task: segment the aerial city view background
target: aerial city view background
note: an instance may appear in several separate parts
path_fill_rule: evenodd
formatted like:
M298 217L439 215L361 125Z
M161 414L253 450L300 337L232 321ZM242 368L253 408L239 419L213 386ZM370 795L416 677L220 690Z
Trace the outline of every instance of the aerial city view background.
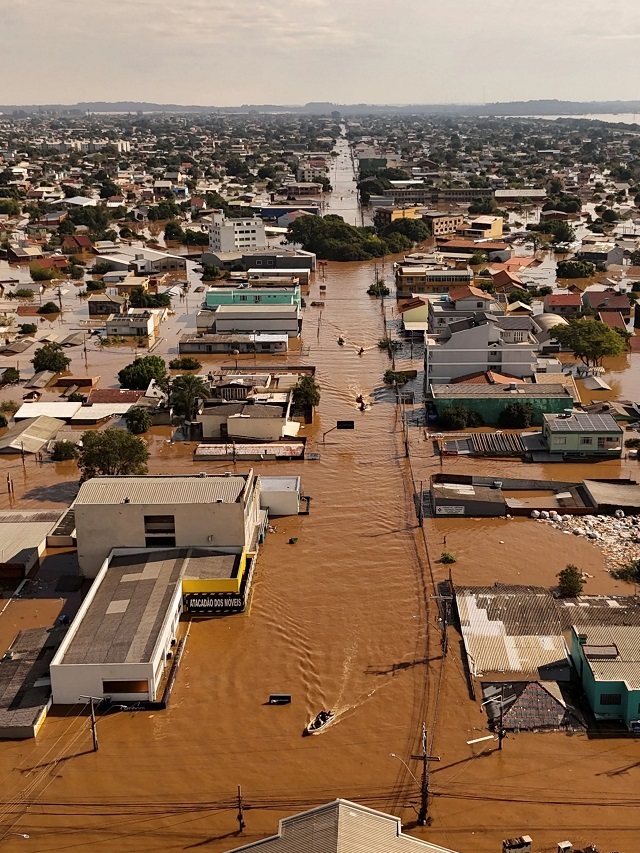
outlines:
M596 2L447 4L410 0L399 10L387 4L325 0L262 3L98 4L32 1L4 12L0 134L0 845L9 851L254 851L258 853L392 853L634 853L640 848L640 360L640 94L637 90L640 8L622 0L610 16Z

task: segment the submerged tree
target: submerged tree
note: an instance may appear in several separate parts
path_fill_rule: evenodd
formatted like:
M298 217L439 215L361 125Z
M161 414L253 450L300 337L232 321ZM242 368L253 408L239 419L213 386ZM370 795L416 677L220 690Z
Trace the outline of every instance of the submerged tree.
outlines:
M101 431L88 431L83 433L81 438L82 444L78 465L82 473L82 481L101 475L120 476L144 474L147 472L147 461L149 457L149 452L143 440L127 431L121 429L112 428Z

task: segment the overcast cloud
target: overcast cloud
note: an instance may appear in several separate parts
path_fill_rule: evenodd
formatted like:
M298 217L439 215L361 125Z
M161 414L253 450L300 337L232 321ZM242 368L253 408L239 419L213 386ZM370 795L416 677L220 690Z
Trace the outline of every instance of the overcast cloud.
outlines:
M593 0L329 0L91 0L6 0L0 19L0 103L69 103L98 100L131 100L216 105L333 101L339 103L467 103L545 98L580 100L639 99L640 0L617 0L616 4Z

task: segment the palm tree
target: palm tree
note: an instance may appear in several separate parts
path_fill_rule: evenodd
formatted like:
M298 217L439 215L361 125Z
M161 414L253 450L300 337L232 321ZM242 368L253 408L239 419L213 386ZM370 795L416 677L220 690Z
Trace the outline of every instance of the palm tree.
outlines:
M172 380L170 390L170 396L171 404L178 415L185 420L190 420L195 416L198 400L202 398L207 399L209 396L209 387L206 381L202 377L192 374L184 374L176 377Z

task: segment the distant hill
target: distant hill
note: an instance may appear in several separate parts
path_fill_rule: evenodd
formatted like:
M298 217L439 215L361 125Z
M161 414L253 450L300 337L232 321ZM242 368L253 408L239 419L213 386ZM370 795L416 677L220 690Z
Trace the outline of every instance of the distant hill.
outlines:
M32 114L43 113L71 114L100 113L171 113L175 114L198 113L239 114L252 112L327 115L337 111L344 115L382 114L386 113L482 116L570 115L640 113L640 101L602 101L580 102L545 99L525 101L500 102L485 104L419 104L397 105L367 104L337 104L325 102L313 102L302 105L282 105L270 104L223 107L200 105L161 104L131 101L105 102L81 102L73 105L57 104L35 105L0 105L0 112L5 114L22 113Z

